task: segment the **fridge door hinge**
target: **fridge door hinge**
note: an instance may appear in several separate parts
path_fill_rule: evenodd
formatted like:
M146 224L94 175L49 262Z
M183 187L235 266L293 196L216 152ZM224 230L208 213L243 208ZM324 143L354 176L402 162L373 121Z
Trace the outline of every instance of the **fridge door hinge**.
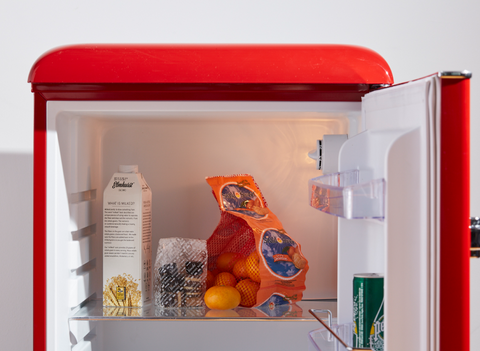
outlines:
M462 70L464 71L444 71L438 72L438 76L441 78L454 79L470 79L472 76L472 72L471 72L467 70Z
M384 88L389 87L392 85L390 84L371 84L370 87L370 91L378 90Z

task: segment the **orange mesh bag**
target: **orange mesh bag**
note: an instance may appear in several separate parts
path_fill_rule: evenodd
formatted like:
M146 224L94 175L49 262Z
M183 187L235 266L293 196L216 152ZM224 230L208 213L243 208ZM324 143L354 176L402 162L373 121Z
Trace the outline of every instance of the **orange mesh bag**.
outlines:
M302 299L302 293L305 289L305 279L308 268L308 263L301 251L301 247L284 229L281 223L268 207L262 194L251 175L235 175L206 178L220 207L221 213L220 221L213 233L207 241L208 259L208 269L215 274L226 271L231 272L237 279L236 287L242 296L241 306L270 310L277 305L291 304Z

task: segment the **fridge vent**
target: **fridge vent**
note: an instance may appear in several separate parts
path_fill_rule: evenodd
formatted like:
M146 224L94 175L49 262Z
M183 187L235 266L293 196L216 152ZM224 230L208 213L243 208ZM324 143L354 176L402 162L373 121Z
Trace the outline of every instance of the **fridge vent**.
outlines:
M70 203L73 204L82 202L87 201L91 201L96 199L96 189L91 189L93 190L89 190L70 194Z
M87 237L96 233L96 224L93 224L75 231L73 231L71 232L72 236L72 240L79 240L82 238Z
M79 275L92 270L95 269L96 265L96 258L94 258L94 259L90 261L78 268L74 270L72 270L72 276L75 275Z
M78 306L94 293L94 281L95 269L92 271L87 271L77 275L69 280L69 289L68 304L70 307L74 307Z
M91 226L96 222L94 216L93 206L91 201L83 201L85 202L74 203L69 205L70 213L71 223L74 227L72 231L77 231L87 227Z

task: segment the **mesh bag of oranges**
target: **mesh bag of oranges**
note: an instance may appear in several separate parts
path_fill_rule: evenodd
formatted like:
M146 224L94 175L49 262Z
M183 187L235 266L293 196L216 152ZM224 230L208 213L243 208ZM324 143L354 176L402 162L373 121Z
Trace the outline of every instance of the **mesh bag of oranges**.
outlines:
M234 287L240 294L240 307L259 307L294 303L302 299L302 293L305 289L305 279L309 264L301 251L301 246L284 230L280 221L270 210L260 190L251 175L228 176L210 177L206 179L212 189L221 211L220 221L213 233L207 241L208 261L207 289L213 287L205 296L205 301L210 308L226 309L229 304L218 302L217 298L224 293L231 297L228 302L234 302L237 296L233 290L219 287Z

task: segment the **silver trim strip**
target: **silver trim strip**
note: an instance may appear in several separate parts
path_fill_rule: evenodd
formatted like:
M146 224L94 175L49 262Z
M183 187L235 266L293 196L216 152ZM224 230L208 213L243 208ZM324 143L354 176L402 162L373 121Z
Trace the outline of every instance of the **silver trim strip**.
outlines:
M462 70L464 71L442 71L438 73L438 76L441 78L465 78L470 79L472 76L472 72L471 72L467 70Z

